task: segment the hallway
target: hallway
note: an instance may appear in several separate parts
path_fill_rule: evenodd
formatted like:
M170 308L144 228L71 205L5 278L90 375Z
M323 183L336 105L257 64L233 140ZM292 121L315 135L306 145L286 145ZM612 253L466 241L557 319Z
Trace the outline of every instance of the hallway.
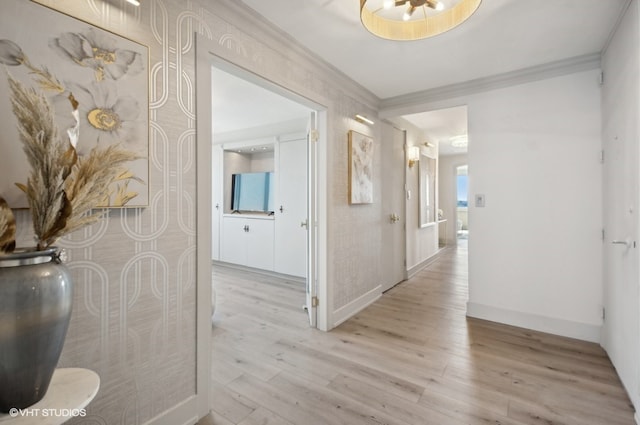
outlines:
M391 289L373 305L329 333L309 329L303 310L304 290L302 285L214 266L217 305L213 327L212 376L213 423L217 425L288 424L302 425L361 424L432 424L436 425L489 424L515 425L536 424L610 424L633 425L633 410L615 372L603 350L594 344L468 318L464 315L467 296L467 255L465 247L447 249L428 267L409 280Z

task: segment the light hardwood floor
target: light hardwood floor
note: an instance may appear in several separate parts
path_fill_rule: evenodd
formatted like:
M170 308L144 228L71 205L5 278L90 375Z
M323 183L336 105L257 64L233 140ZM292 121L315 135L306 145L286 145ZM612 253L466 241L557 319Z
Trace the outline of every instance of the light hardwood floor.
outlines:
M329 333L309 329L302 307L305 292L301 286L273 278L217 267L213 268L217 305L213 326L212 387L213 414L201 424L230 425L429 424L439 425L484 424L519 425L529 424L634 425L630 402L606 354L598 345L464 317L467 294L467 258L465 248L446 248L435 262L411 279L391 289L373 305Z

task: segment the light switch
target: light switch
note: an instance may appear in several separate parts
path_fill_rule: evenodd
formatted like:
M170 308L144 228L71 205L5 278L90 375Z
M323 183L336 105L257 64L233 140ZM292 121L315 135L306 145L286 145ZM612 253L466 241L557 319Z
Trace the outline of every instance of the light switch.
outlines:
M483 194L476 194L475 197L475 206L480 208L485 207L485 195Z

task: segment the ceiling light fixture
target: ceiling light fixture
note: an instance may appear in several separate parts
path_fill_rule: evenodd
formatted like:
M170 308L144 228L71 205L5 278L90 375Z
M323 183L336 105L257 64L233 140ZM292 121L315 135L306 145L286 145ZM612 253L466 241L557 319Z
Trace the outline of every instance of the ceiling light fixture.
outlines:
M370 125L374 125L374 121L360 114L356 114L355 117L356 121L363 123L369 124Z
M125 0L129 3L136 6L140 6L140 2L137 0Z
M452 147L457 148L467 148L468 144L468 139L467 135L458 135L460 136L455 136L450 138L450 142Z
M360 0L360 16L363 26L373 34L385 39L396 40L416 40L431 37L447 31L457 26L466 20L477 10L482 0L460 0L447 2L448 6L440 0Z

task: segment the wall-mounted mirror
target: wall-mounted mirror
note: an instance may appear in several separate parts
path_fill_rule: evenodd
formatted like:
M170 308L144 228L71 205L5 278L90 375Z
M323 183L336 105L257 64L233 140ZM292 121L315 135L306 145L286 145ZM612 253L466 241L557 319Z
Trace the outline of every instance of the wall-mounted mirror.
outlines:
M435 157L431 157L423 151L420 155L419 166L419 186L420 194L419 198L420 206L420 226L423 227L434 224L437 220L436 211L436 174L437 161Z

